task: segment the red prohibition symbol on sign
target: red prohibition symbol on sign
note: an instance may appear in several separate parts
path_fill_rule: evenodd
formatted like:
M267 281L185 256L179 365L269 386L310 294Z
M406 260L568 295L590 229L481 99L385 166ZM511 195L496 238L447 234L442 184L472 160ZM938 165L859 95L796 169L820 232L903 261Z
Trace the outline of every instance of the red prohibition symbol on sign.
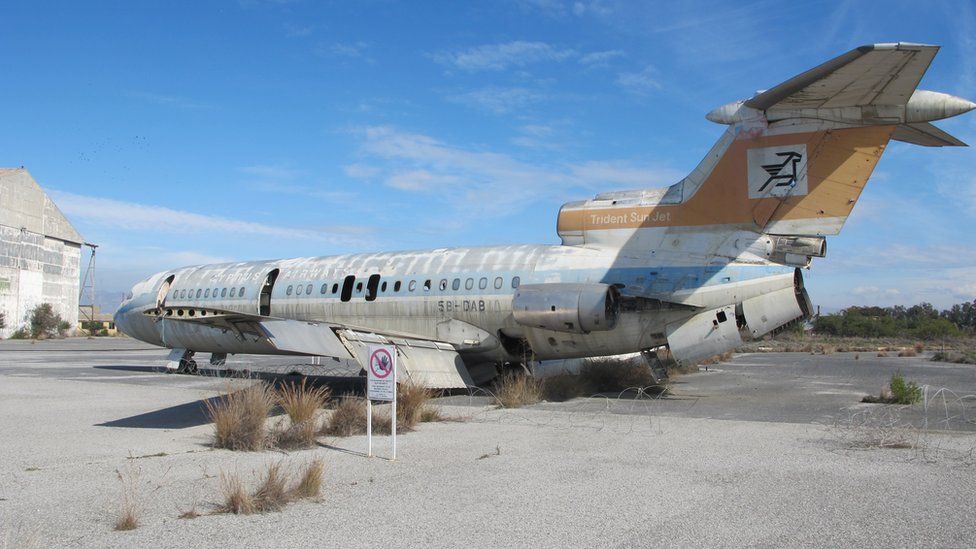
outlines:
M387 377L392 373L393 367L393 361L389 352L385 349L380 348L374 351L370 357L369 364L372 372L376 378L383 379Z

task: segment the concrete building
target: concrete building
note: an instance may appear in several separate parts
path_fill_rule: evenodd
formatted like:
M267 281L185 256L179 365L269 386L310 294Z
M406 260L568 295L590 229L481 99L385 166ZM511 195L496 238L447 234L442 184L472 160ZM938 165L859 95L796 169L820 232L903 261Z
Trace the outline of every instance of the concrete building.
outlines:
M0 331L0 337L7 337L18 328L26 325L33 308L42 303L50 303L56 313L73 326L78 324L81 248L83 239L25 168L0 168L0 313L4 314L6 327Z

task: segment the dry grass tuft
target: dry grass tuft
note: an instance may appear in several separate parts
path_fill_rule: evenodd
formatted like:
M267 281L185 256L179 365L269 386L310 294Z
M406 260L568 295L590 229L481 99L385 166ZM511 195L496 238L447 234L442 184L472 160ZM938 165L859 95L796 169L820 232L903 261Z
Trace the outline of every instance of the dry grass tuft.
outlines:
M320 497L324 474L324 463L321 458L317 458L306 464L301 478L293 490L293 496L298 499L311 498Z
M498 405L505 408L514 408L537 403L542 400L542 383L540 379L530 375L513 373L509 373L498 378L495 382L495 398Z
M916 357L917 353L914 348L908 348L910 349L905 349L898 352L898 357Z
M924 352L925 348L925 346L923 342L916 342L913 347L916 353L920 353Z
M257 383L239 391L227 393L214 400L205 401L208 416L214 425L214 447L235 450L251 451L265 449L270 441L267 425L267 419L275 404L275 393L266 383Z
M238 474L228 474L221 471L220 478L220 485L223 498L223 502L218 509L221 512L239 514L251 514L255 512L257 508L253 498L246 488L243 481Z
M887 357L889 357L888 356L887 352L883 351L879 352L878 352L876 356L880 358Z
M306 385L306 379L303 378L300 384L288 383L282 386L278 391L277 399L279 404L288 416L293 426L307 422L314 422L319 409L325 407L331 394L329 387L314 387Z
M200 515L195 505L189 509L181 513L178 517L180 519L191 520L199 517Z
M260 512L279 511L290 501L290 494L287 488L288 474L283 468L280 462L269 464L262 480L258 487L252 495L252 499L256 510Z
M140 523L141 507L137 496L140 470L135 468L129 467L124 472L116 470L117 478L122 485L122 499L120 511L113 528L117 531L127 531L136 529Z
M345 395L339 399L328 420L323 423L320 434L329 436L344 437L366 433L367 402L364 398L351 395ZM373 406L372 428L375 433L379 434L390 431L392 426L392 418L388 406Z
M397 415L398 429L411 430L421 421L425 411L431 407L430 401L434 395L432 391L414 382L410 381L399 385L397 396Z
M705 359L700 362L699 365L712 365L717 364L731 360L734 354L730 351L728 351Z

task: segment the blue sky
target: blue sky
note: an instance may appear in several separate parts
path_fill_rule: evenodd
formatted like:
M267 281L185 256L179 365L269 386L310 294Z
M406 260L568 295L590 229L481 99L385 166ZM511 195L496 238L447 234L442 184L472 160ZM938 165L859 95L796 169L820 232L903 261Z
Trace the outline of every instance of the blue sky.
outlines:
M261 1L217 2L6 2L1 9L0 63L6 74L0 90L0 166L25 166L53 196L86 239L99 244L99 285L106 303L145 275L168 268L205 262L464 245L558 242L554 227L558 206L602 191L667 186L692 169L724 129L703 119L713 107L751 95L860 44L908 40L943 45L921 87L976 99L976 10L972 2L854 2L675 2L666 4L547 0L473 3ZM814 301L830 310L848 305L929 302L942 306L976 297L976 155L972 149L927 149L895 143L891 145L843 233L828 242L828 259L816 261L807 278ZM969 143L976 143L976 114L937 124Z

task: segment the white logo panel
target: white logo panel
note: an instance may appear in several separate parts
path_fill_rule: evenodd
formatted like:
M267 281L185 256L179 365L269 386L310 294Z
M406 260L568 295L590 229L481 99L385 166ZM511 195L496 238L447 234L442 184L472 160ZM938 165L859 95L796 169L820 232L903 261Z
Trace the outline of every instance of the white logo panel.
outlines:
M777 197L806 195L808 193L806 144L749 149L747 153L748 165L748 180L749 198Z

